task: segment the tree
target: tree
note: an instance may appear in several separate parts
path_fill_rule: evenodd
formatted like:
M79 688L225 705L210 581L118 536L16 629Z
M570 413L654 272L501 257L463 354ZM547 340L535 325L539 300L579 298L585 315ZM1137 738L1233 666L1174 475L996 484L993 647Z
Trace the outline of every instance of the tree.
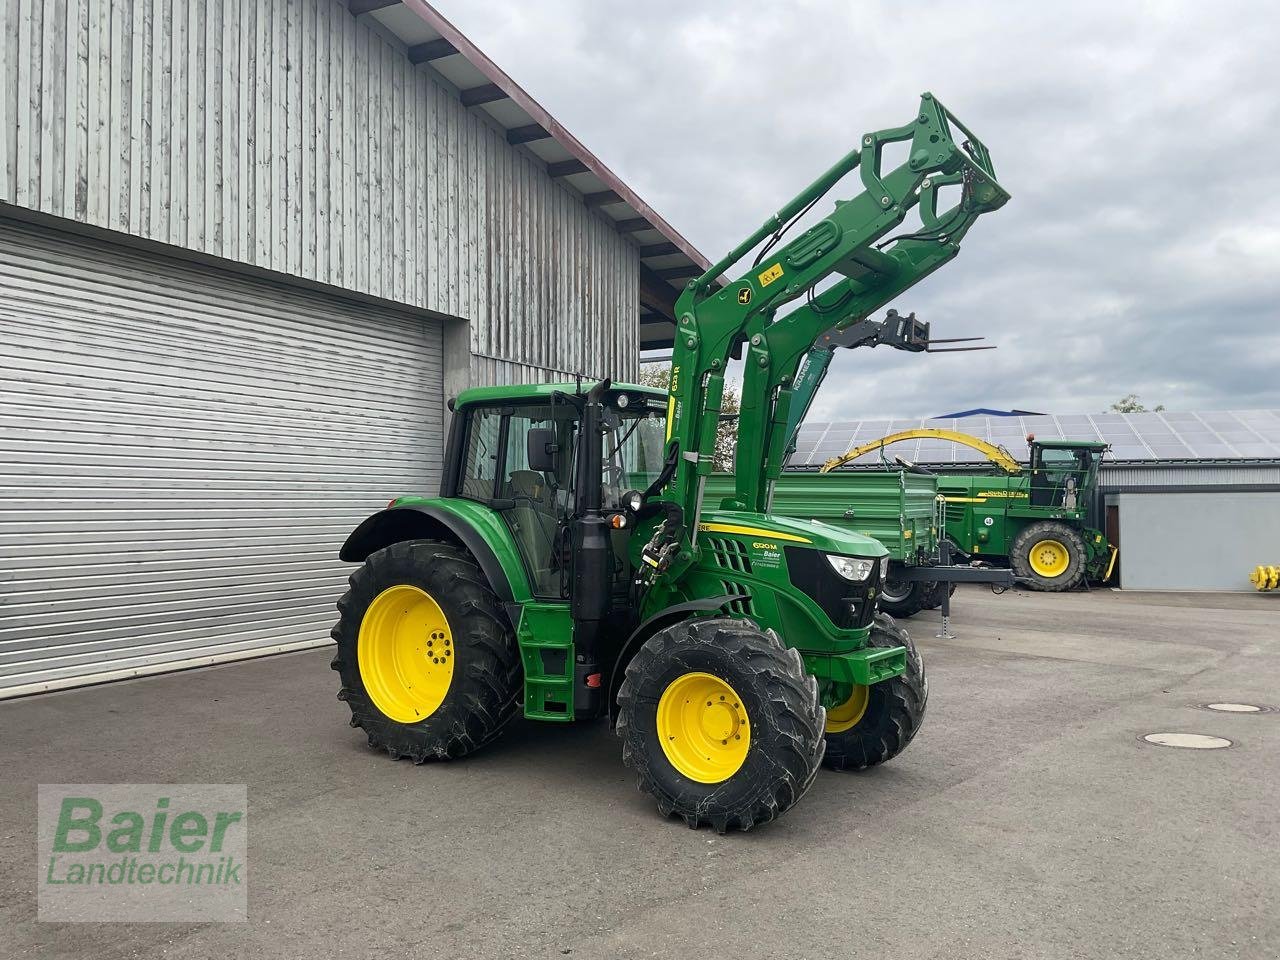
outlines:
M717 433L713 465L715 471L732 472L734 468L734 458L738 425L737 421L740 408L740 399L736 386L731 383L726 383L723 394L721 417ZM640 384L664 390L670 389L670 364L642 364L638 380Z
M1110 408L1110 412L1129 413L1149 412L1147 408L1136 394L1131 393L1114 402ZM1165 410L1165 406L1161 404L1154 407L1151 412L1160 412Z

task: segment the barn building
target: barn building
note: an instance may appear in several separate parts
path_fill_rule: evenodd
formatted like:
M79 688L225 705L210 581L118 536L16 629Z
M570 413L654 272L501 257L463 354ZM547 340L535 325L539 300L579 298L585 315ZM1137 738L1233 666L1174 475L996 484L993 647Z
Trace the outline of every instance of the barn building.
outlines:
M324 644L346 573L335 553L349 529L395 494L432 491L439 478L447 397L470 385L635 374L640 348L669 344L676 289L708 264L690 244L470 41L423 0L59 0L15 0L0 6L0 488L0 697Z

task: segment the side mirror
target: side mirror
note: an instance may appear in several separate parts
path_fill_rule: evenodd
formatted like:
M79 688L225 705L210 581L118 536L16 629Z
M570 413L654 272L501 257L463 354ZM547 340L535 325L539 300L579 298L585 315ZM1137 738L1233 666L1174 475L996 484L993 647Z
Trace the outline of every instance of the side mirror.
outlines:
M527 458L529 469L540 472L550 473L555 471L555 453L559 450L555 430L550 428L531 428L527 435Z

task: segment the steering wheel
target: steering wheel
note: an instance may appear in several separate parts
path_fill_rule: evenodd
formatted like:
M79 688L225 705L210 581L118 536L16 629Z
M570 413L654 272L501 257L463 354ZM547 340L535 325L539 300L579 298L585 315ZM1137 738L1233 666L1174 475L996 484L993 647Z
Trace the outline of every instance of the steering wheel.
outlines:
M616 487L622 489L626 476L625 470L621 465L614 463L610 463L605 466L605 481L606 485Z

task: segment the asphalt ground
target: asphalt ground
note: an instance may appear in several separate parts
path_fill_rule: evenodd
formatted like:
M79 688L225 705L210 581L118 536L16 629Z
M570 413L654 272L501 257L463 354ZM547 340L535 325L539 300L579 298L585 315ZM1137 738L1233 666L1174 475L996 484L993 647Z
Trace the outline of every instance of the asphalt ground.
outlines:
M326 649L0 703L0 957L254 957L609 958L654 957L785 958L1274 958L1280 955L1280 713L1215 714L1200 705L1218 700L1280 707L1280 596L989 593L966 587L956 596L955 640L938 640L936 612L906 621L925 655L930 678L929 713L919 737L898 759L861 775L823 772L808 795L779 821L747 834L717 835L662 818L620 763L619 743L604 723L564 727L516 721L500 740L466 761L418 766L373 752L349 725ZM249 797L248 921L201 924L55 924L36 921L35 786L39 783L245 783ZM1156 732L1212 734L1234 741L1226 750L1191 750L1147 745L1141 736Z

